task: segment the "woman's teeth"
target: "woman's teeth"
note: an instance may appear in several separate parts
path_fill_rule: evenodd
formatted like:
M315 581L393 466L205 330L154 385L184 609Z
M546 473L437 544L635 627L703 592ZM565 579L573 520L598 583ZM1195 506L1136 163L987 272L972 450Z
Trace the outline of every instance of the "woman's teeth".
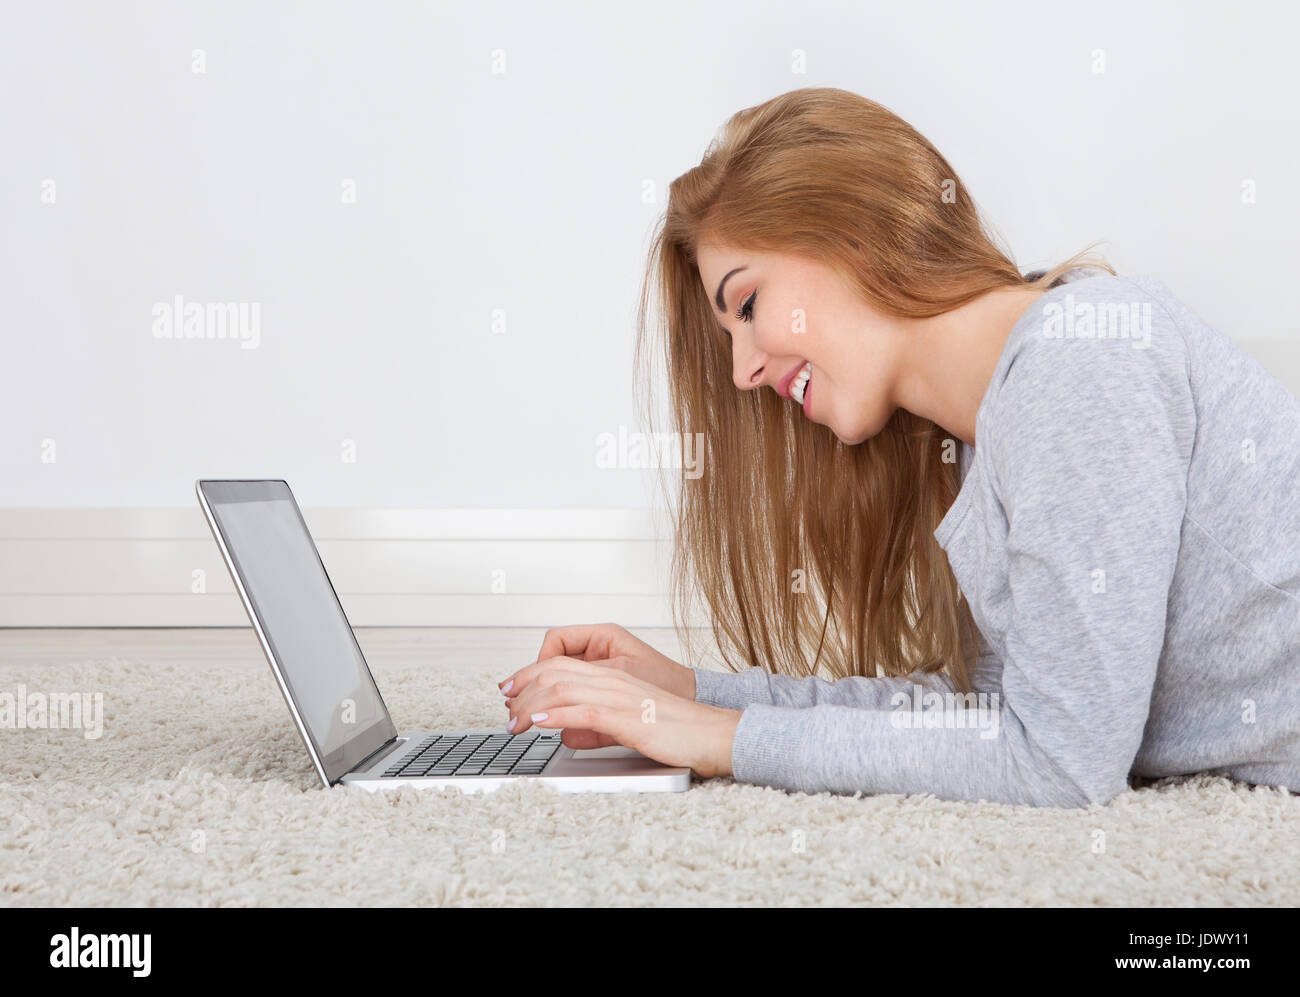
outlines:
M811 365L809 361L804 366L792 381L790 390L792 396L797 403L802 405L804 398L804 392L811 375Z

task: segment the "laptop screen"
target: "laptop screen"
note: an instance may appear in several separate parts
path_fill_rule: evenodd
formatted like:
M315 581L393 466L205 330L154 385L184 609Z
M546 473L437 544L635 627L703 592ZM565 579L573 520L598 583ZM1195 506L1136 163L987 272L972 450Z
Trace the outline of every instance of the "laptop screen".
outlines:
M228 556L280 675L304 733L330 785L397 734L303 518L285 481L200 481L200 485Z

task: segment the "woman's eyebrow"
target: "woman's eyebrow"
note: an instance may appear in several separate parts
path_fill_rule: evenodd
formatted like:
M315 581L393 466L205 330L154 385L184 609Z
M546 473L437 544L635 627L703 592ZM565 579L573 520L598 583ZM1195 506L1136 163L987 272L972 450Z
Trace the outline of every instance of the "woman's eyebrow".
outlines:
M734 269L725 275L720 282L715 297L716 304L719 311L725 311L724 289L727 282L732 275L748 268L745 265Z

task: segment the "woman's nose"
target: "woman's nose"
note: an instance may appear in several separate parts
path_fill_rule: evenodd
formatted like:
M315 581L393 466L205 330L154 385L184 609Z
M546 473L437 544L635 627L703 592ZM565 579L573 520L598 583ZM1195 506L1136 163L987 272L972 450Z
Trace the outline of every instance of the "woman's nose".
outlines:
M766 363L765 359L751 354L745 357L738 356L733 365L733 379L737 387L742 390L748 390L762 385Z

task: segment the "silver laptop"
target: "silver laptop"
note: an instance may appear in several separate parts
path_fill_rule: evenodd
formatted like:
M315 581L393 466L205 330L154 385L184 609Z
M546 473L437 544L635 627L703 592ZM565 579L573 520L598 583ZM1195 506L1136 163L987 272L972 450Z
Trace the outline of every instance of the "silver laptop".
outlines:
M573 792L674 792L689 788L690 769L663 765L625 747L577 750L562 745L560 731L532 728L515 737L505 731L424 731L399 734L390 717L291 490L284 480L197 480L199 502L290 711L324 786L343 784L373 791L409 785L433 788L453 786L467 793L489 791L514 780L529 779ZM500 695L489 685L484 695Z

